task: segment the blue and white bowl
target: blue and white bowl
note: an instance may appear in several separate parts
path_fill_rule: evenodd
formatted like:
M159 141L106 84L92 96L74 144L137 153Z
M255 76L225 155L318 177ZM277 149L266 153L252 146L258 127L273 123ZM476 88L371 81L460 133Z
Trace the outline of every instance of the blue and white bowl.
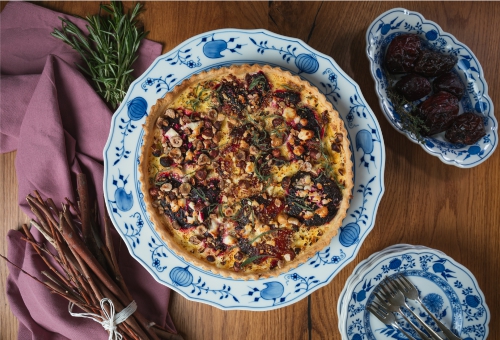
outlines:
M367 47L366 52L369 58L372 77L375 81L375 87L383 113L394 128L405 135L413 142L419 143L416 137L403 129L399 115L394 111L393 106L387 95L388 82L383 71L383 63L387 47L394 37L403 34L416 34L421 38L426 47L443 53L453 55L458 58L458 62L452 71L459 76L466 88L466 92L460 103L460 112L475 112L483 117L486 130L486 135L473 145L454 144L447 141L444 137L444 133L424 138L426 142L420 145L428 153L437 157L445 163L464 168L469 168L479 165L492 155L498 143L498 124L494 114L493 104L488 94L488 88L482 68L477 58L471 50L452 35L443 31L438 24L424 18L421 14L401 8L394 8L380 15L370 24L366 34Z
M339 329L343 339L351 339L355 340L364 339L405 339L407 338L393 327L384 325L364 308L375 299L373 292L384 277L392 277L398 274L403 274L417 286L421 298L428 309L441 321L462 338L479 340L487 338L490 315L484 296L480 289L476 280L471 272L441 251L421 246L403 245L391 246L371 256L359 264L348 279L339 299L338 306ZM407 301L408 305L440 335L440 330L419 304L412 301ZM398 321L406 331L418 339L418 334L399 316Z

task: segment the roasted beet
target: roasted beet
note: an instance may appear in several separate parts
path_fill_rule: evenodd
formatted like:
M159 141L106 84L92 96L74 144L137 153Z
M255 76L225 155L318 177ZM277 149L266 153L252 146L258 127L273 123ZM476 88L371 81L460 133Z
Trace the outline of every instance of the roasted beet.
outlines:
M278 102L283 101L287 106L294 105L294 106L300 102L301 98L301 96L299 92L297 92L289 90L286 91L282 90L278 90L273 93L273 95Z
M336 214L338 210L338 206L342 199L342 192L338 185L332 180L326 176L322 176L315 178L310 178L313 182L312 186L318 188L318 183L321 184L321 189L317 189L325 196L325 199L330 199L331 201L324 205L328 210L327 214L323 217L314 212L313 218L303 219L300 217L301 213L308 211L315 212L321 207L316 203L312 202L306 198L302 198L299 193L304 190L298 187L299 181L306 176L310 176L310 174L304 171L300 171L291 177L291 182L288 193L285 197L287 208L286 212L290 215L296 217L300 220L307 226L318 226L330 222Z
M432 90L431 84L428 79L420 75L414 74L408 74L402 78L397 82L395 86L398 92L400 92L406 99L410 101L414 101L422 98L429 94Z
M457 58L455 56L449 55L444 54L430 50L423 50L420 55L414 66L414 71L417 73L427 77L434 77L445 73L450 71L454 66L457 62Z
M458 99L450 93L442 91L431 96L417 107L416 115L423 119L425 125L429 128L428 132L421 131L422 135L432 135L446 130L450 125L454 117L458 115L459 108L458 103Z
M421 42L418 36L410 34L405 35L401 35L394 38L388 46L385 59L385 64L389 73L400 73L411 72L415 64L415 63L421 52Z
M433 82L434 88L436 92L443 91L449 92L454 95L460 100L463 96L465 91L465 87L459 77L453 73L449 72L444 74L443 74L436 78Z
M451 125L448 129L445 134L445 138L454 143L459 143L469 145L476 143L480 138L486 135L486 132L483 120L483 117L473 113L467 112L460 115L453 119Z

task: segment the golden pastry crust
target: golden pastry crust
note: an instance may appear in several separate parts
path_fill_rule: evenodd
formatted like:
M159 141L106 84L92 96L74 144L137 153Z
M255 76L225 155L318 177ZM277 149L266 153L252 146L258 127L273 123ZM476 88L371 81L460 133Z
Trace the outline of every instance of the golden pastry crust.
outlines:
M227 277L246 280L276 276L302 264L329 244L341 225L349 205L353 184L352 164L349 143L343 121L327 100L315 87L286 71L268 66L254 65L244 65L212 70L195 75L184 81L153 106L143 126L145 131L139 167L141 186L148 213L157 231L170 249L193 265Z

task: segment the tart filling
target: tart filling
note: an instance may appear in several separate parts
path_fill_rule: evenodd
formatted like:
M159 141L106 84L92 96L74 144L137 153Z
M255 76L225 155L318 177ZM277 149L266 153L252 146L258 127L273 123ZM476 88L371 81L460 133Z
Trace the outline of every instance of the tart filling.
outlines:
M233 278L253 279L278 275L304 262L328 244L339 228L346 214L353 185L351 155L346 130L338 114L319 91L308 83L280 69L257 65L253 66L244 65L203 72L185 81L153 106L144 126L145 132L139 168L146 207L156 229L171 249L196 266Z

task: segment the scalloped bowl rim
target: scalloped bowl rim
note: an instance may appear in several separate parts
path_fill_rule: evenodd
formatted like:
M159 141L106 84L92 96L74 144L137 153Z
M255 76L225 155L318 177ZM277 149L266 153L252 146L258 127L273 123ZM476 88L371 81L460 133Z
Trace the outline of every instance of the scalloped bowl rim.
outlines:
M439 158L443 163L453 165L460 168L469 168L477 166L487 160L494 152L498 144L498 122L494 114L494 104L488 94L488 85L486 81L482 67L478 59L469 47L457 39L453 34L443 31L441 27L435 22L426 18L418 12L405 9L406 8L397 7L386 11L377 16L369 25L366 32L365 38L367 46L366 49L366 54L370 64L371 75L374 80L374 86L383 114L395 130L404 135L412 142L420 145L424 151L431 155ZM449 37L455 45L461 45L477 62L479 77L484 85L484 91L481 97L489 102L491 115L486 116L494 122L490 133L495 135L497 143L491 146L492 147L484 157L472 164L462 164L453 159L446 159L441 152L428 149L425 144L422 144L408 132L395 126L387 114L384 108L388 103L388 99L380 94L379 89L379 82L376 76L376 65L370 57L370 51L374 50L373 46L370 42L369 34L377 22L391 12L400 12L407 16L414 15L420 18L422 23L433 24L438 31L439 36ZM472 145L468 145L464 147L469 147Z

